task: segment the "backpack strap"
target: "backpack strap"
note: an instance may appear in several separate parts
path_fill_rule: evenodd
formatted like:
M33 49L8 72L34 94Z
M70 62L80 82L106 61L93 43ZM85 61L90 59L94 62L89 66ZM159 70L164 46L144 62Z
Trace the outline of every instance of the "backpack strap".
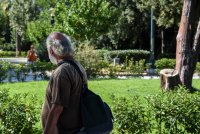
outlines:
M80 69L78 65L72 60L65 59L59 63L58 62L58 66L59 66L64 63L68 63L74 67L76 69L80 76L82 80L82 84L85 88L85 85L87 87L86 81L84 79L83 74Z

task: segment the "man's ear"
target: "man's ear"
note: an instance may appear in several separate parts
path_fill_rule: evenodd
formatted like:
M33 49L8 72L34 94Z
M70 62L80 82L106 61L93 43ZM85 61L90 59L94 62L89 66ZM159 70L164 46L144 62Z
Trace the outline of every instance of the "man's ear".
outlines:
M54 55L54 52L51 46L49 49L50 54L53 55Z

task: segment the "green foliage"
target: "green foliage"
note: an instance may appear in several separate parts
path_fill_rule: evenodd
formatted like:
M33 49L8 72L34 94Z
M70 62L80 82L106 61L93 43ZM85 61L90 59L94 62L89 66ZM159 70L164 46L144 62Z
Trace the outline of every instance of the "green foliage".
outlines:
M79 41L87 41L98 37L99 35L107 32L116 19L116 12L114 8L110 6L110 4L104 0L99 1L85 0L79 0L77 1L70 0L63 2L61 1L51 6L51 12L50 9L44 9L42 13L39 15L38 19L32 21L28 23L27 30L27 37L28 37L30 41L35 41L33 42L39 43L44 40L47 36L49 34L54 31L57 31L65 33ZM51 26L52 15L53 13L55 23Z
M113 51L109 51L108 53L108 57L112 58L112 59L117 57L120 58L120 62L123 63L124 63L126 59L130 60L137 61L144 59L147 59L149 57L150 53L149 51L141 50L117 50Z
M43 41L40 43L39 44L36 48L36 52L38 57L41 62L46 62L50 61L49 58L47 48L45 42L46 41Z
M66 2L58 2L54 10L55 18L55 23L54 30L63 32L80 41L90 40L98 37L102 34L107 32L111 26L116 20L116 8L112 7L106 0L95 0L97 1L89 0L80 0L76 1L72 0L68 0L66 5Z
M177 90L172 91L168 92L163 92L156 95L150 96L145 97L147 101L145 104L140 102L137 96L133 96L130 100L128 97L124 98L118 98L112 97L113 101L113 107L112 107L115 119L115 133L120 133L124 134L133 133L149 133L168 134L168 133L172 134L195 133L199 133L200 129L199 125L200 123L199 118L200 120L200 94L198 93L193 94L189 93L185 87L178 87Z
M200 100L199 91L192 94L187 92L186 88L182 88L177 91L175 90L172 92L165 92L161 93L159 86L159 79L154 79L144 80L146 79L132 78L134 79L118 80L120 79L98 80L90 80L88 81L90 89L101 96L111 107L115 117L114 134L120 134L121 129L118 131L119 127L118 123L126 124L125 119L124 121L123 117L132 122L127 124L133 124L133 126L128 126L129 130L125 130L123 131L129 131L132 127L136 128L143 125L145 121L150 122L146 125L150 125L150 131L147 130L147 133L159 134L159 123L155 119L162 118L166 119L162 123L162 130L160 134L169 133L169 127L165 127L164 122L171 122L171 130L173 123L173 119L185 121L185 125L181 125L184 123L178 123L182 126L192 126L197 127L189 131L185 127L185 132L181 133L200 133L198 126L199 122L199 113L200 109L198 109ZM36 94L38 99L34 106L35 107L41 107L41 103L43 102L45 92L44 88L45 89L47 85L47 81L36 81L32 82L23 82L8 84L0 84L0 88L5 87L9 88L10 94L12 96L17 93L24 94L22 93ZM198 90L200 87L199 80L193 80L193 84ZM41 129L41 123L39 120L36 128ZM137 112L141 110L140 107L144 108L145 112L141 112L141 115ZM150 120L142 120L142 114L147 115L144 117ZM143 127L138 130L134 130L134 132L143 131ZM133 115L129 113L126 109L128 109L134 113ZM127 117L140 117L132 121L132 118ZM119 118L115 115L120 113L127 113L125 114L120 114ZM149 96L147 101L143 98L146 96ZM186 115L184 116L179 116L181 118L177 119L178 116L175 113L179 115ZM6 96L4 95L0 96L0 100ZM154 115L162 115L162 112L164 112L162 117L156 116ZM111 94L115 94L115 98L110 96ZM135 124L138 120L142 121L137 124ZM37 110L37 114L40 114L40 110ZM114 112L114 109L118 109L119 111ZM178 132L174 129L172 133ZM135 96L139 96L138 100ZM149 126L144 126L145 128L149 127ZM32 102L29 98L28 101ZM122 119L121 123L119 119ZM122 100L125 98L126 101ZM114 101L117 103L112 103ZM2 127L1 123L0 127ZM132 134L132 132L128 133ZM158 109L159 111L155 110ZM170 116L173 115L174 117ZM156 107L161 106L162 107Z
M47 71L51 72L52 71L56 68L56 65L55 65L50 62L42 62L36 61L38 62L34 62L34 63L29 65L29 66L32 71L34 75L33 77L35 77L32 79L36 79L37 77L41 77L42 79L47 80L49 79L49 76L47 75Z
M9 43L0 43L0 49L4 51L15 51L15 44ZM1 50L0 52L1 54ZM22 53L23 53L23 52L22 51ZM15 55L16 55L16 54L15 53Z
M75 55L77 60L82 64L86 71L87 75L89 78L92 77L99 75L101 71L100 70L104 68L108 67L108 62L104 60L100 54L95 51L93 46L84 45L80 45L76 50L76 55Z
M27 25L26 35L29 40L36 43L36 44L40 44L41 42L44 43L44 41L47 37L49 33L50 34L53 30L52 27L50 23L51 17L47 9L39 15L38 19L34 20L28 22Z
M0 51L0 57L3 58L15 57L16 56L16 52L12 51ZM26 57L27 56L27 52L21 52L21 56Z
M154 9L155 18L156 22L157 23L159 27L163 27L167 28L175 26L177 27L179 23L181 14L181 12L183 1L169 0L140 0L137 4L138 8L142 11L150 11L151 7Z
M25 31L27 22L29 20L31 8L35 7L34 6L33 4L34 4L32 0L12 0L12 3L9 5L11 6L9 10L10 26L15 30L16 30L19 35L23 35Z
M16 75L17 80L20 81L25 81L28 73L29 73L30 69L31 68L27 67L27 65L22 63L23 64L15 64L13 65L13 69Z
M118 20L106 36L109 40L105 42L108 44L110 42L111 42L113 46L112 49L132 49L136 47L136 45L140 44L144 44L144 38L140 38L144 36L143 32L148 29L149 23L150 21L148 12L144 11L142 12L138 9L137 5L138 1L130 0L108 0L111 4L117 8L118 8L118 16L116 17Z
M175 63L176 65L175 60L176 59L172 59L162 58L164 59L157 60L155 63L156 71L159 72L161 71L159 70L166 69L169 68L167 69L171 69L175 68Z
M12 96L10 96L8 89L0 89L0 107L1 105L0 114L0 122L1 126L0 131L2 134L10 134L15 133L15 134L19 133L21 134L25 134L30 133L28 134L33 134L36 129L35 130L34 126L38 120L37 114L38 110L38 107L35 106L35 102L37 101L36 96L32 95L24 94L16 94Z
M141 60L137 61L129 60L128 63L124 64L127 66L126 69L128 71L132 73L137 76L140 75L142 75L143 74L145 69L146 69L145 64L145 60Z
M10 68L10 66L9 62L4 61L0 61L0 82L1 82L7 78L7 73Z
M118 98L118 99L112 96L113 102L114 106L113 104L112 110L113 108L115 127L115 133L124 134L130 134L130 133L134 134L149 133L151 128L151 120L149 119L150 117L146 111L145 112L145 108L142 104L139 98L140 97L134 96L134 97L130 99L124 98Z
M109 73L109 77L112 78L116 78L117 77L119 72L122 71L122 67L119 65L110 64L108 69Z
M31 70L33 74L33 80L36 80L37 78L37 77L42 79L45 80L49 79L49 75L48 77L47 72L48 71L50 72L56 68L56 66L49 62L41 62L37 61L32 64L20 63L22 64L11 64L10 62L0 61L0 82L2 82L4 80L8 79L9 82L12 82L12 79L10 78L14 77L19 81L21 82L26 81L28 74Z
M199 133L200 131L200 126L199 128L200 122L199 123L200 117L200 111L199 113L200 107L200 95L199 93L193 94L188 93L186 88L184 87L179 87L177 91L161 93L155 96L152 96L147 98L148 102L149 110L152 111L152 118L154 118L155 133L160 133L158 134L165 133L177 134L188 133Z
M3 8L0 8L0 18L1 22L0 27L0 46L3 44L5 39L2 37L5 33L6 31L6 22L7 20L5 12L1 9ZM0 6L1 6L1 5L0 4ZM0 49L1 49L1 48L0 47Z

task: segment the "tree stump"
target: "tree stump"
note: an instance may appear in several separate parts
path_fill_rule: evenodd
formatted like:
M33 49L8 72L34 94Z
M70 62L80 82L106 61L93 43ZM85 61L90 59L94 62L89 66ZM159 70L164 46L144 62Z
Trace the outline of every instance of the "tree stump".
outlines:
M161 88L167 90L172 89L177 86L181 84L180 77L178 71L174 69L164 69L160 71L160 72Z

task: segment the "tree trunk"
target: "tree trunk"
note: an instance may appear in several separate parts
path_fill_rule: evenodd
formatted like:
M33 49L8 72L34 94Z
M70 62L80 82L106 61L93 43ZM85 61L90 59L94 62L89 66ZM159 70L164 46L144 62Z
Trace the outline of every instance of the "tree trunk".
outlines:
M16 57L20 56L21 54L21 37L18 33L16 29Z
M161 54L164 54L165 45L164 38L164 30L162 28L161 33Z
M198 10L200 6L199 4L200 4L199 0L184 0L180 25L177 37L176 56L176 70L178 70L180 77L181 82L190 90L192 90L192 79L194 71L197 61L198 60L193 58L196 57L200 53L193 49L192 48L194 40L192 40L194 37L195 33L194 31L196 28L195 22L199 19L199 15ZM195 39L197 40L197 47L199 44L199 39Z

